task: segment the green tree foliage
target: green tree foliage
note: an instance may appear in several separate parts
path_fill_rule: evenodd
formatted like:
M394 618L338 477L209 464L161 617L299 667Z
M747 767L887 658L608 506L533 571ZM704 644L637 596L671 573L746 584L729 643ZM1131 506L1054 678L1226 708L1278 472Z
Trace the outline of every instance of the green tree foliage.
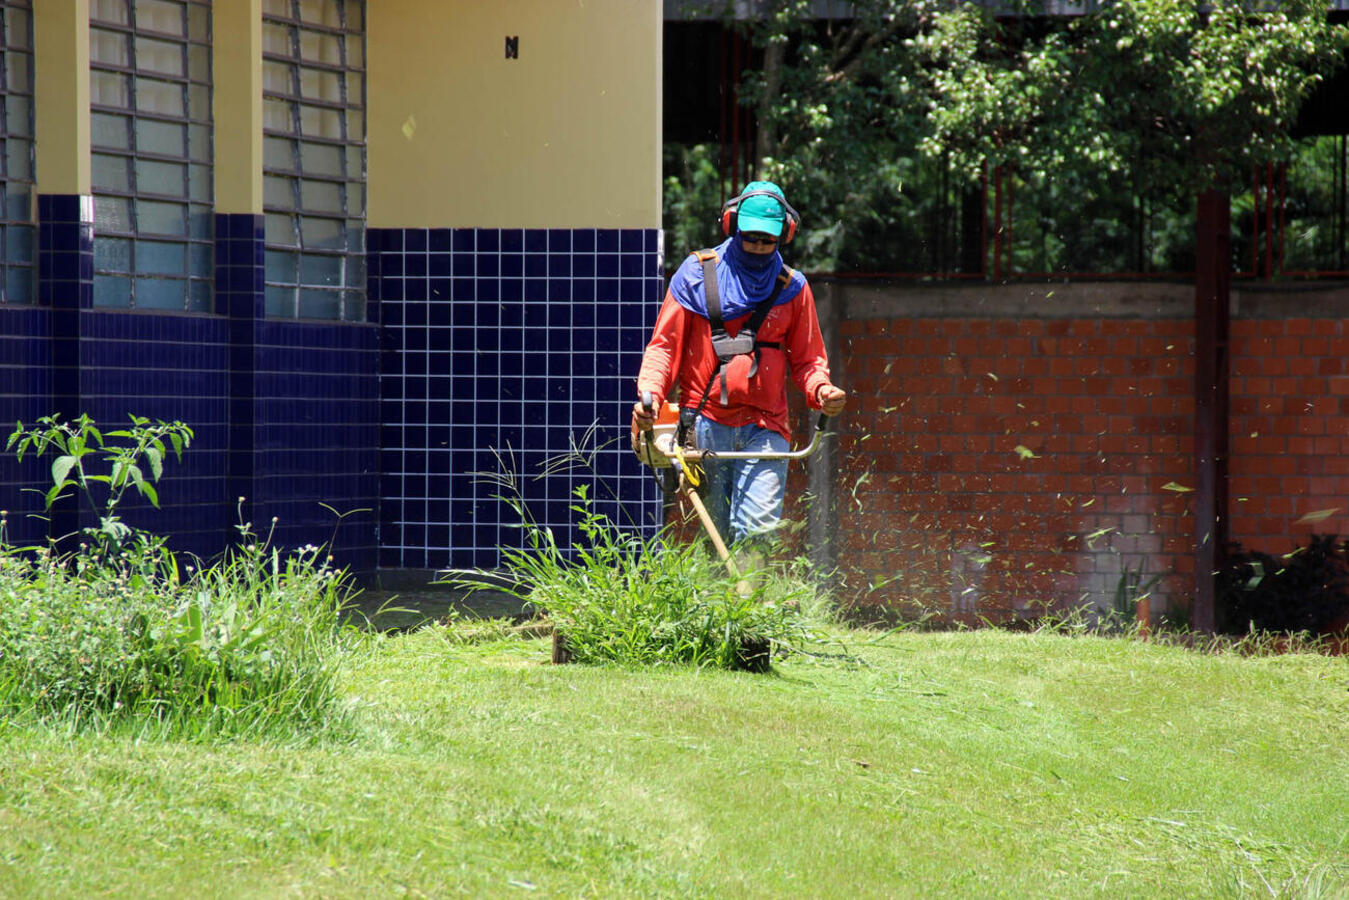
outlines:
M1301 176L1289 179L1285 213L1287 225L1284 267L1285 271L1324 269L1344 270L1349 267L1349 257L1343 236L1334 226L1338 196L1336 190L1336 173L1342 162L1342 137L1321 136L1299 142L1294 160L1290 165L1290 172Z
M696 249L715 246L722 240L719 223L720 180L716 160L717 147L699 143L690 147L667 145L664 151L664 203L663 221L668 265L676 268L683 255Z
M979 179L995 165L1019 180L1019 241L1013 261L1018 270L1154 270L1186 266L1189 204L1196 192L1245 175L1254 162L1288 159L1296 152L1288 133L1303 100L1344 58L1349 28L1331 25L1319 0L1255 3L1238 0L1116 0L1086 7L1080 15L1044 15L1039 0L993 5L930 0L855 0L850 18L815 20L812 0L762 0L755 19L738 23L761 53L762 65L750 73L743 94L756 111L758 174L782 184L807 221L793 262L813 270L978 271ZM685 210L715 207L716 193L688 184L678 198ZM671 209L666 226L684 217Z
M1331 25L1320 0L1292 0L1258 4L1236 0L1116 0L1074 17L995 19L986 7L966 4L933 19L933 27L914 36L909 45L923 58L930 106L922 149L930 155L944 155L971 173L987 164L1012 166L1046 174L1088 168L1132 172L1136 189L1145 194L1203 190L1243 176L1254 162L1288 159L1294 149L1289 133L1301 104L1316 85L1343 61L1349 29Z
M914 150L924 134L926 103L918 58L905 47L904 36L929 27L934 6L920 2L867 2L855 4L855 18L813 21L808 0L773 0L761 18L747 24L753 43L763 51L764 66L750 77L745 94L757 110L757 151L763 176L785 186L793 203L807 218L796 260L815 269L881 268L894 259L893 247L914 245L937 198L935 189L915 190L919 181L932 181L936 172Z

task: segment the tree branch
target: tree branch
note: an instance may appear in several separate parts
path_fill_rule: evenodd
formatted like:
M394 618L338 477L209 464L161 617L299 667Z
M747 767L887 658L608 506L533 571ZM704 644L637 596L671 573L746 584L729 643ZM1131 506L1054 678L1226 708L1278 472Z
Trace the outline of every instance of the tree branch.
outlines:
M763 63L763 91L759 99L756 115L756 133L754 167L757 175L762 175L759 168L766 157L773 155L777 140L776 120L774 113L779 98L786 45L784 41L771 41L766 48Z
M828 81L848 80L854 77L857 71L868 57L871 50L894 37L902 28L905 21L900 17L896 16L891 18L884 28L879 31L869 32L859 26L851 28L845 44L834 53L831 63L832 74L828 77ZM849 61L840 68L839 63L845 59Z

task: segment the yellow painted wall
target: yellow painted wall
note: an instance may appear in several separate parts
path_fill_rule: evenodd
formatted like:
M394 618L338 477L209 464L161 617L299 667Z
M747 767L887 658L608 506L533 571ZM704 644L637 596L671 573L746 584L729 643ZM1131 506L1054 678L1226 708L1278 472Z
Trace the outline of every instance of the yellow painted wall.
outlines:
M263 213L263 109L261 0L229 0L213 4L213 70L214 168L216 213Z
M377 0L368 5L368 224L372 227L660 227L662 0ZM506 36L519 37L519 59L505 59Z
M35 152L37 191L44 194L91 194L90 128L90 96L88 0L40 0L34 3Z

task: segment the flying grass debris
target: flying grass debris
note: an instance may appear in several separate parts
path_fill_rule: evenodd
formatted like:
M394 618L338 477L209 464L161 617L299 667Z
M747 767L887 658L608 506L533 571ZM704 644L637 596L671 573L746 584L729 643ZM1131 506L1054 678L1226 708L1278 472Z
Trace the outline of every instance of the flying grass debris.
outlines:
M1293 523L1294 525L1317 523L1325 520L1340 512L1340 508L1332 508L1314 511L1307 513Z
M1116 530L1113 526L1107 526L1091 533L1085 537L1085 542L1095 550L1093 543L1096 539L1103 537Z

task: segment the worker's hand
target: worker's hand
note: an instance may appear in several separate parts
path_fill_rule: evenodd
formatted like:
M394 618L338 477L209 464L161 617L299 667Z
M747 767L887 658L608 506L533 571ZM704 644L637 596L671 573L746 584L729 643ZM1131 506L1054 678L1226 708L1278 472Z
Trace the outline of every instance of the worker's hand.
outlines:
M639 430L643 432L651 431L654 425L654 419L655 411L654 406L644 406L643 402L640 400L634 404L633 411L633 421Z
M846 405L847 397L846 391L830 383L826 383L817 390L817 398L820 403L822 412L829 416L835 416L841 413Z

